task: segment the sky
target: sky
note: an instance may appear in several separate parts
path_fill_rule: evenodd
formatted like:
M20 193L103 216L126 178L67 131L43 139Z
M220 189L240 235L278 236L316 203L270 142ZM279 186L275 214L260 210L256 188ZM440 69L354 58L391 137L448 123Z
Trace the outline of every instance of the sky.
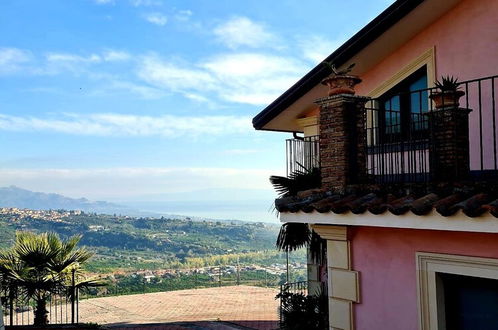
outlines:
M350 37L393 2L386 0L307 0L238 0L1 0L0 5L0 163L0 186L14 185L36 191L59 193L70 197L126 203L154 203L156 211L161 201L179 201L178 207L164 206L162 210L180 213L195 213L217 218L240 218L244 220L275 220L275 215L269 212L274 194L268 180L269 175L285 175L285 139L292 137L285 133L254 131L251 122L253 117Z

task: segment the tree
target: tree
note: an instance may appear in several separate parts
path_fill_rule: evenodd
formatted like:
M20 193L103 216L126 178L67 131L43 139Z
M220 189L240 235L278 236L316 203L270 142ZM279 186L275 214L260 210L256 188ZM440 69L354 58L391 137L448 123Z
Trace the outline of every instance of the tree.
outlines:
M279 250L287 252L293 251L306 246L310 246L313 258L318 258L321 254L322 245L319 237L314 231L310 230L307 224L303 223L284 223L281 228L277 238L276 245ZM296 196L298 192L321 187L321 172L319 168L315 168L307 169L298 163L302 168L302 170L297 170L289 174L289 177L273 176L270 177L270 181L280 198L285 197Z
M74 236L66 240L61 240L56 233L47 233L37 234L19 230L16 234L15 242L12 248L0 252L0 272L9 286L19 288L21 295L26 299L34 299L36 303L34 325L44 325L48 323L46 303L51 294L58 292L62 288L70 286L73 274L81 272L81 266L94 254L83 248L76 248L82 236ZM97 280L91 279L74 283L79 288L102 285L103 283ZM69 294L74 295L74 290Z

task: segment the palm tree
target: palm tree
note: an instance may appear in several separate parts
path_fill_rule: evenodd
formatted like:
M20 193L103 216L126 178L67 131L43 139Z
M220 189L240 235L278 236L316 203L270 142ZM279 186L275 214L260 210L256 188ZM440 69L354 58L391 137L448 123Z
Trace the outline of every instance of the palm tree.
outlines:
M34 299L36 303L34 325L44 325L48 323L46 303L51 294L58 292L62 288L66 288L71 285L73 274L81 271L81 266L94 254L83 248L76 248L82 236L74 236L66 240L61 240L56 233L47 233L37 234L19 230L16 234L15 242L12 248L0 252L0 272L7 283L13 287L19 288L21 295L27 300ZM100 282L92 279L75 283L76 287L99 286Z
M290 173L288 177L274 176L270 176L270 181L281 198L286 197L295 196L300 191L317 188L321 187L321 173L319 168L315 168L307 169L298 163L302 169ZM320 237L304 223L284 223L281 227L277 240L276 245L279 250L287 252L293 251L306 246L313 244L313 248L315 248ZM318 257L318 252L312 250L312 257ZM321 248L319 245L317 248Z

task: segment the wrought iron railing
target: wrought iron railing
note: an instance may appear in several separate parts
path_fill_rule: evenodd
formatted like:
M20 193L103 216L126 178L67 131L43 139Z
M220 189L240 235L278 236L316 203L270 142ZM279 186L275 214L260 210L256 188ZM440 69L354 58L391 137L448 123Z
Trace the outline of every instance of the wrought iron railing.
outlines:
M436 149L434 134L428 113L436 110L434 102L430 100L430 95L437 92L436 88L430 88L405 93L401 93L385 96L380 99L372 99L366 103L366 111L367 174L370 181L381 183L427 182L435 179L434 164L430 164L430 156ZM496 83L498 75L461 82L460 89L466 94L459 100L459 107L472 110L469 115L469 164L471 173L476 177L481 177L485 175L489 178L498 171L498 153L497 120L498 114L495 96L498 87ZM446 107L444 102L451 106L455 99L443 100L442 108Z
M286 145L287 165L286 169L288 175L293 172L307 170L311 169L315 167L319 167L319 136L308 136L310 137L298 138L290 139L286 140Z
M388 95L378 99L371 99L367 102L365 115L366 173L365 180L369 183L392 183L429 182L435 179L430 157L435 147L429 113L436 109L429 96L437 91L434 87L410 92ZM465 94L460 100L460 108L472 109L469 115L469 164L471 177L477 179L498 180L498 108L496 96L498 92L498 75L460 82L460 88ZM319 140L317 136L303 140L293 139L287 141L287 173L299 168L301 163L306 168L319 165Z
M11 326L32 325L34 321L36 304L35 300L26 297L21 289L15 286L1 286L0 291L3 313L4 326ZM61 288L56 292L49 295L46 301L46 308L48 313L47 317L50 324L75 324L79 322L79 291L74 284Z
M279 297L280 297L279 320L281 324L282 322L282 313L284 302L285 304L284 299L286 299L286 294L301 294L305 296L308 294L308 282L306 281L301 281L297 282L287 282L283 284L280 285L280 292Z
M366 178L368 182L381 183L420 182L426 182L430 180L430 165L429 161L430 139L428 117L419 113L411 113L406 122L402 122L400 112L390 109L380 109L376 107L376 100L371 100L366 108L366 154Z

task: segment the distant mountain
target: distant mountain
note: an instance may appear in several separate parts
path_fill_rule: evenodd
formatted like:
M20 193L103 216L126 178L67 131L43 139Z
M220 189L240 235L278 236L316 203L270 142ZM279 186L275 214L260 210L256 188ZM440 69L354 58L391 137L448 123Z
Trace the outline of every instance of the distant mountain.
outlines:
M53 193L34 192L14 186L0 187L0 207L9 207L24 208L38 210L58 209L73 210L81 210L87 212L93 212L101 214L114 214L142 216L151 215L155 215L151 213L147 214L122 205L101 201L91 201L85 198L74 199L61 195Z

